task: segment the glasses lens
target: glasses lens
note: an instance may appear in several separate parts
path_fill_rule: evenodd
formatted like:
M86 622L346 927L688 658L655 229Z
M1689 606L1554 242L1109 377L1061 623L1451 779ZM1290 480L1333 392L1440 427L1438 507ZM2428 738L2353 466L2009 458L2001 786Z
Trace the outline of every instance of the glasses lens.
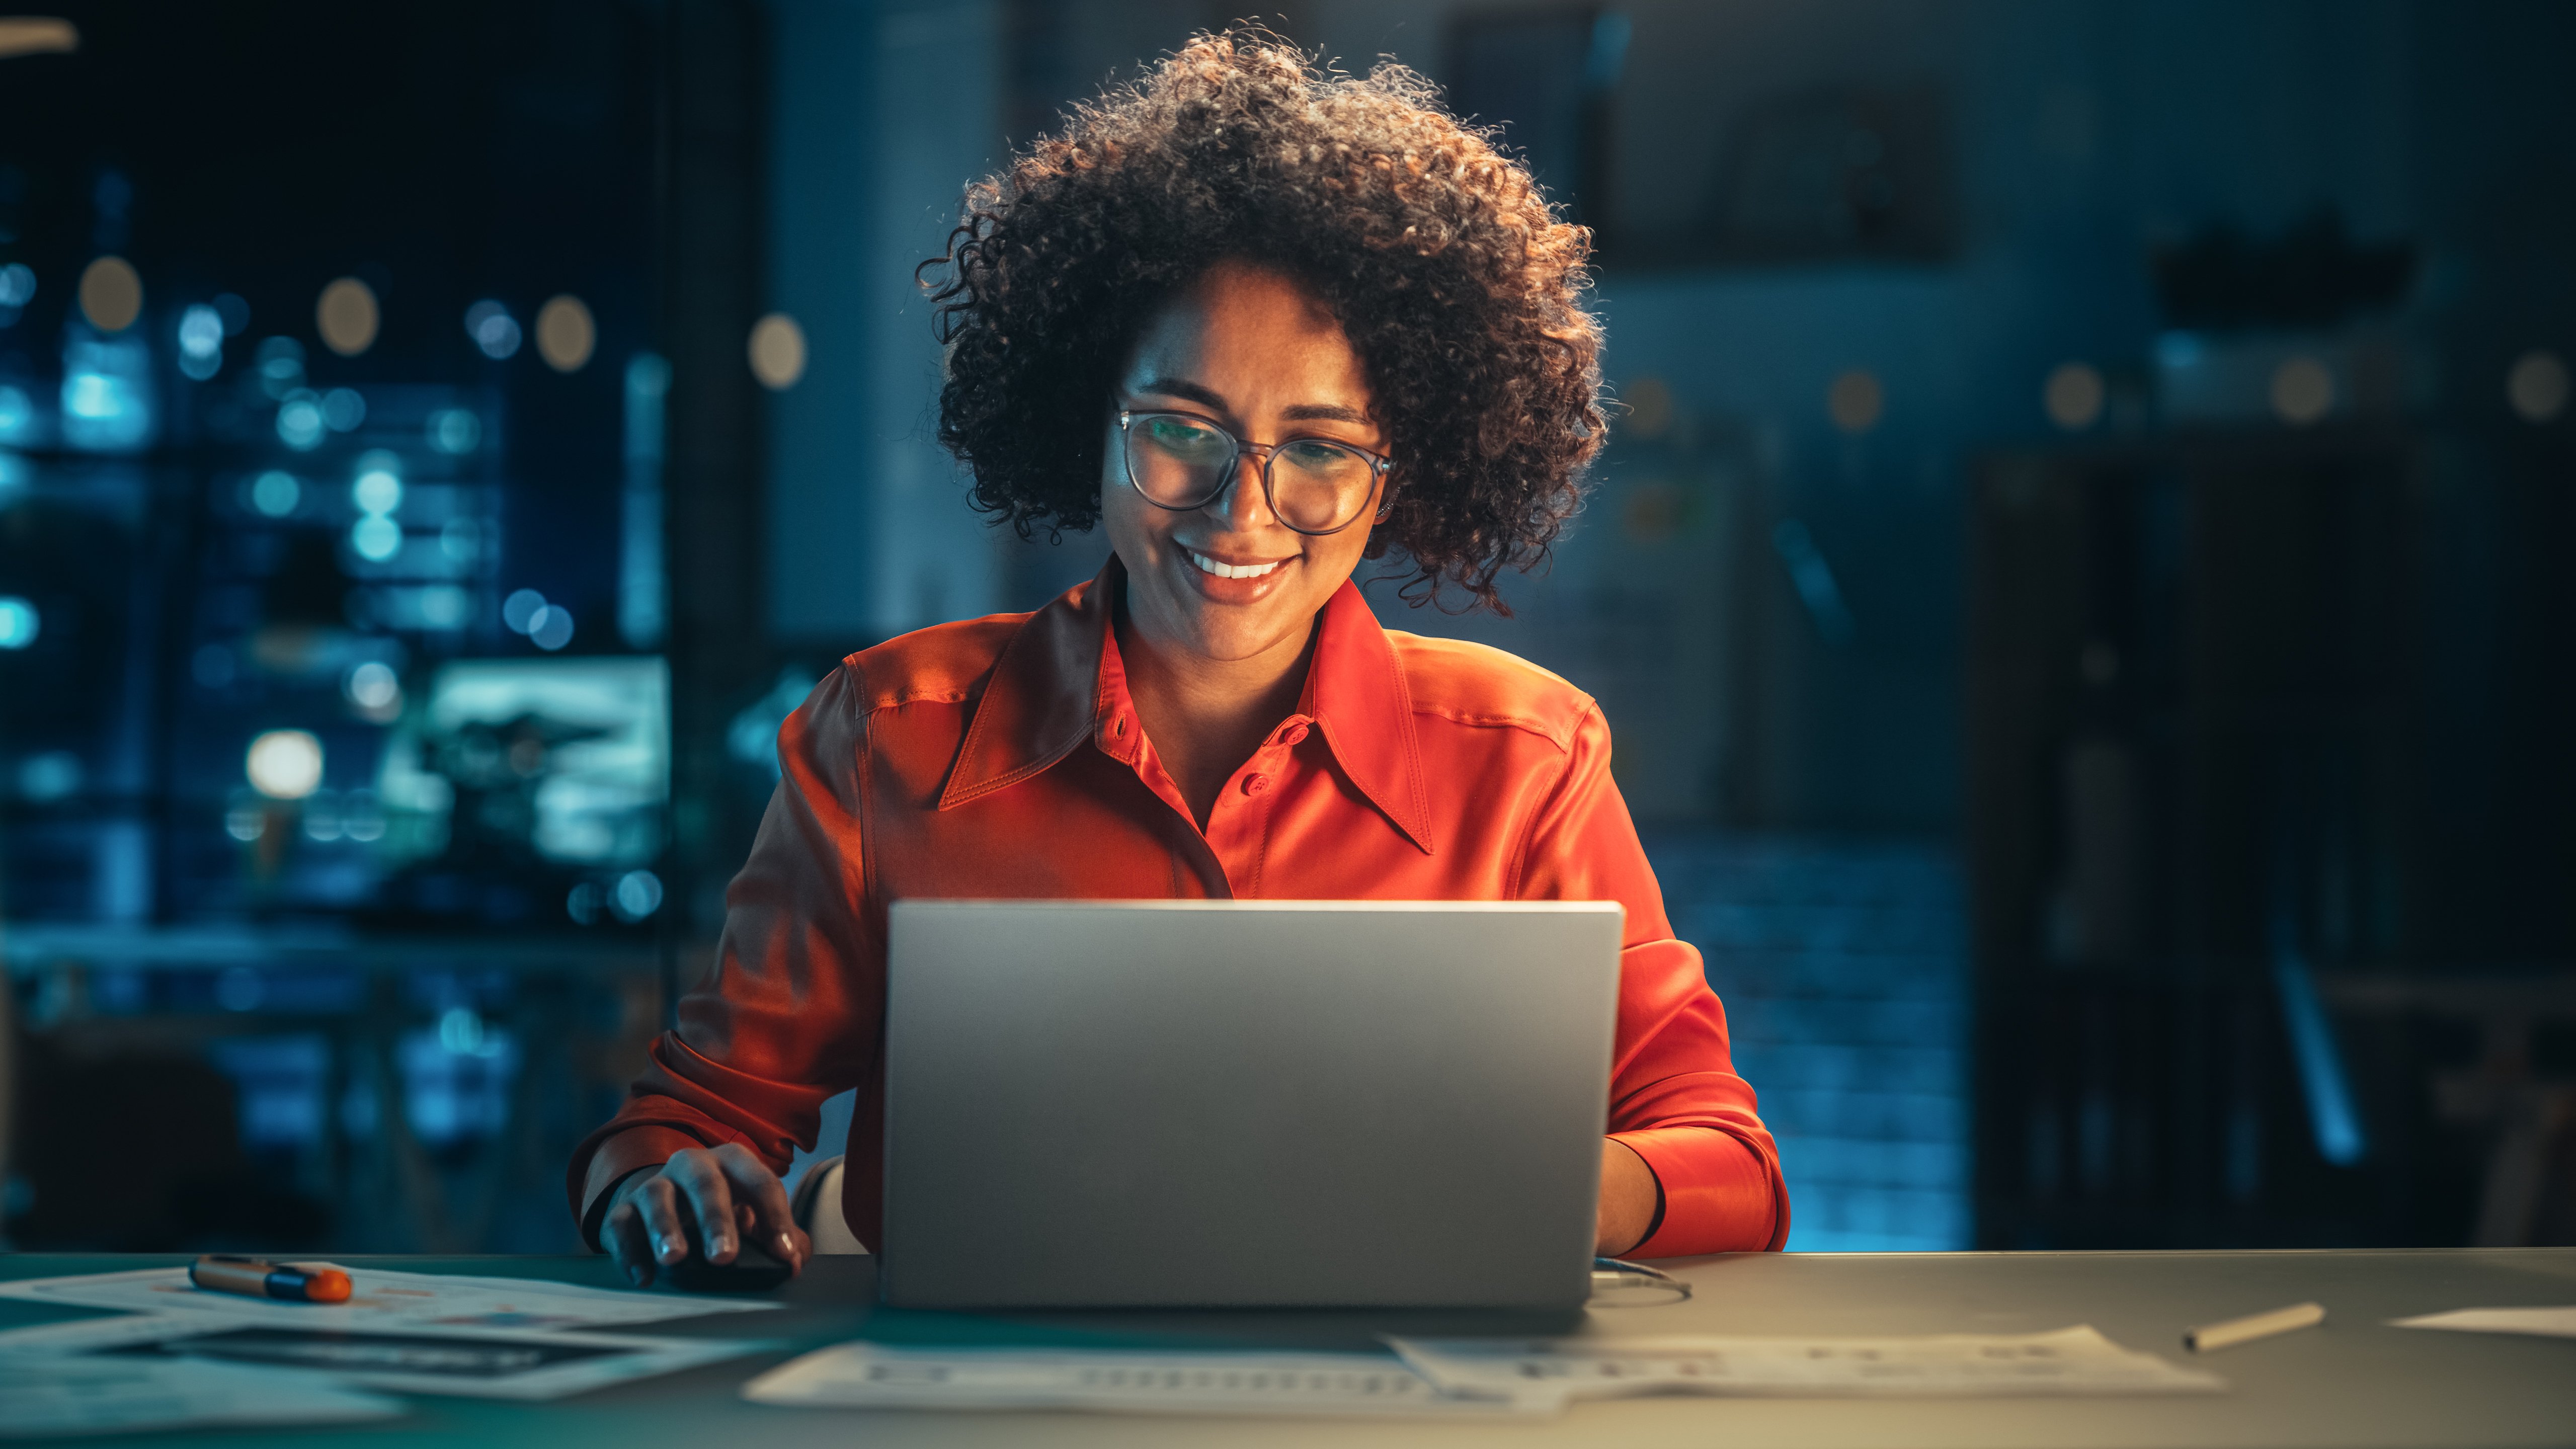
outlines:
M1377 479L1370 458L1350 448L1313 438L1286 442L1272 456L1268 478L1273 505L1282 521L1293 529L1311 533L1330 531L1353 521L1367 505Z
M1236 453L1231 437L1212 426L1176 415L1146 415L1133 418L1126 432L1127 463L1133 483L1151 500L1166 507L1185 508L1199 505L1221 489L1233 467Z

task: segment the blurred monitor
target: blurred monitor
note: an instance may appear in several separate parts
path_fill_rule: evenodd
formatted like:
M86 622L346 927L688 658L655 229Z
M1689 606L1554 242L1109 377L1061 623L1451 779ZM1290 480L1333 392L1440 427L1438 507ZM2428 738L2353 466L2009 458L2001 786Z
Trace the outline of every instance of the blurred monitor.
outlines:
M646 866L662 849L670 763L668 670L658 656L459 660L435 672L426 702L385 755L378 788L401 856L481 871L528 859L577 871Z

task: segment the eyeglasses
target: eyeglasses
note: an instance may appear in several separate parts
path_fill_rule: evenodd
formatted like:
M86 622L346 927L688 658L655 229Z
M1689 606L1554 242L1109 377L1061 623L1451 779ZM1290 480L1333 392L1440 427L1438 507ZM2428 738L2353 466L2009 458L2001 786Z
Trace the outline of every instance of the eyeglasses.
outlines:
M1314 437L1291 438L1275 444L1252 444L1193 414L1121 410L1117 415L1128 482L1149 502L1170 511L1192 511L1214 502L1237 476L1243 456L1259 457L1264 496L1273 515L1287 528L1305 535L1330 535L1359 520L1393 464L1388 458L1345 443Z

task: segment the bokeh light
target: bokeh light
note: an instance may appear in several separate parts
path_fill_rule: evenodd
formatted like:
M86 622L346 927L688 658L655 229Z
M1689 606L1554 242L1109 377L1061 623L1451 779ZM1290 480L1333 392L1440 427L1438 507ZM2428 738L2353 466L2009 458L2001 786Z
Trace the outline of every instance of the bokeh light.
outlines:
M427 434L429 443L439 451L453 455L470 454L479 445L482 431L480 420L476 414L467 409L444 409L433 413L427 422Z
M539 613L547 608L547 602L542 594L535 590L523 588L512 592L503 600L502 615L505 626L517 633L528 633Z
M322 396L321 404L324 423L331 431L344 433L353 431L363 423L367 410L363 396L354 389L344 387L331 389Z
M2305 427L2322 420L2333 410L2336 398L2334 378L2325 364L2313 357L2299 355L2284 360L2272 374L2269 390L2271 407L2280 420L2294 427Z
M805 370L807 359L806 338L794 318L783 312L773 312L759 319L749 335L748 352L751 369L762 384L773 391L783 391L795 385Z
M18 595L0 595L0 650L21 650L34 643L41 631L40 615L31 601Z
M33 300L37 289L37 278L33 270L23 263L13 262L0 267L0 308L24 308Z
M344 693L361 715L376 723L389 722L399 714L404 695L398 676L388 663L371 660L358 664L349 671L343 682Z
M311 795L321 784L324 762L323 746L316 736L304 730L283 729L264 732L255 738L246 755L246 775L253 788L272 799L297 800Z
M142 281L133 266L122 257L110 255L97 258L84 270L78 289L79 305L89 324L103 332L118 333L131 326L140 314L145 299Z
M2570 399L2571 381L2568 365L2555 352L2537 348L2520 356L2508 371L2506 388L2509 405L2524 421L2540 425L2554 420L2564 412Z
M316 328L324 344L340 356L355 357L370 348L378 335L380 316L376 295L364 281L353 277L339 277L325 286L316 303Z
M1834 380L1828 392L1828 412L1835 426L1842 431L1851 434L1865 433L1875 427L1883 414L1885 399L1883 384L1873 372L1865 369L1853 369L1844 372Z
M539 648L550 652L560 650L570 643L574 635L575 623L569 610L558 604L548 604L538 610L530 619L527 632L530 638Z
M184 310L177 328L178 366L183 374L196 381L210 380L220 369L222 361L221 351L225 330L220 313L213 306L194 304Z
M394 557L401 549L403 538L401 527L391 519L371 513L360 519L351 529L351 547L361 557L371 562L384 562Z
M326 424L318 396L308 391L299 390L290 394L280 407L276 420L276 430L281 441L296 451L308 451L319 445L326 431Z
M2102 415L2107 395L2105 380L2101 372L2090 364L2071 360L2052 370L2043 387L2043 402L2046 413L2056 426L2068 432L2082 431L2094 425Z
M301 498L301 485L293 475L281 470L269 470L259 475L252 484L250 496L253 507L262 514L274 518L283 518L294 512Z
M361 457L351 495L353 504L363 513L373 515L389 515L400 507L404 492L396 456L384 450L372 450Z
M506 307L498 301L484 299L469 306L464 317L465 330L480 351L494 360L506 360L518 351L522 342L521 329Z
M577 371L589 361L596 344L596 330L590 309L578 298L564 293L548 300L539 311L536 327L538 349L545 362L557 371L568 373Z

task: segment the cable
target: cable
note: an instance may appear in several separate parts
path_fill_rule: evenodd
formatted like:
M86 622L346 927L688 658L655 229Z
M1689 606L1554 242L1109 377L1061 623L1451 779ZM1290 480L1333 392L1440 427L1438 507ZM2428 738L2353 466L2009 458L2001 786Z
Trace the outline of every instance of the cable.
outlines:
M1693 1293L1690 1285L1659 1269L1608 1257L1595 1257L1592 1271L1593 1301L1597 1306L1610 1307L1661 1306L1690 1299ZM1623 1294L1634 1289L1658 1294L1651 1302L1604 1300L1605 1294Z

